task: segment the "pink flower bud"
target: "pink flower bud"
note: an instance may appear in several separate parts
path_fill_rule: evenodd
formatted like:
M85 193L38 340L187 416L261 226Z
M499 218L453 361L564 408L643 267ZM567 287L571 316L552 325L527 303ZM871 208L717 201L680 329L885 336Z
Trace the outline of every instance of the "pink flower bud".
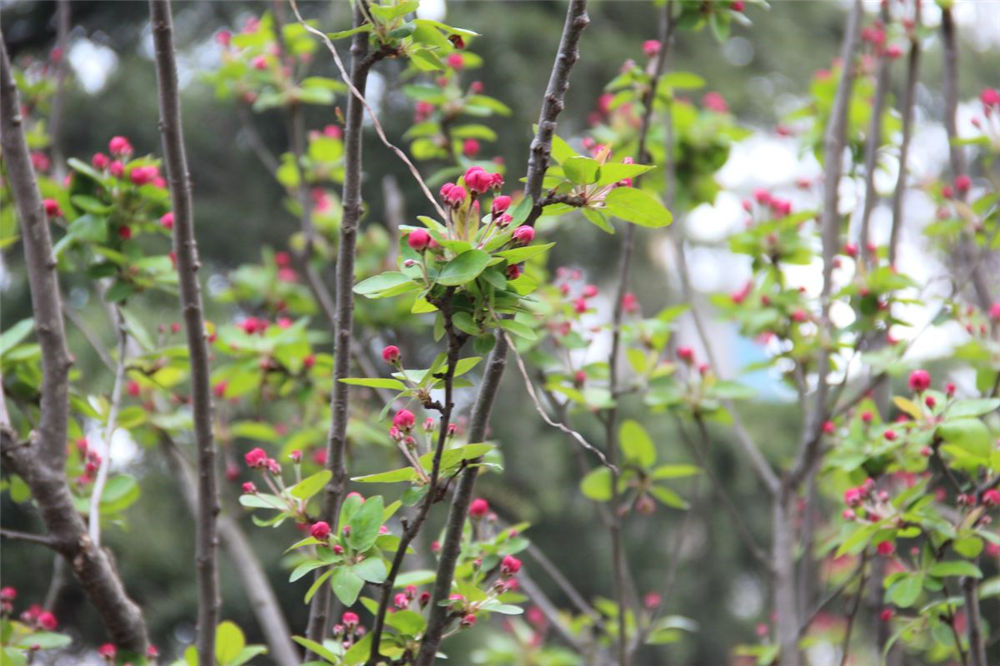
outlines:
M245 454L244 459L247 465L252 468L256 468L263 467L267 459L267 454L262 448L255 448Z
M460 623L461 627L465 628L474 626L476 622L476 616L471 613L465 615L462 619Z
M424 229L420 229L418 228L411 231L408 236L408 243L411 248L419 252L423 252L428 246L431 240L430 234Z
M248 494L254 494L257 492L257 488L253 482L249 481L242 484L242 492Z
M38 624L43 628L49 631L55 630L58 626L58 621L56 617L52 612L46 611L42 611L37 617Z
M822 429L824 434L831 434L835 432L835 424L831 421L828 420L823 423Z
M514 575L518 573L522 565L521 561L517 558L511 555L506 555L501 562L501 575L506 577Z
M133 149L128 139L122 136L114 136L109 142L109 151L112 155L119 156L129 156L133 153Z
M117 160L111 162L108 168L110 174L117 178L121 178L124 174L124 166L122 162Z
M360 618L356 613L350 611L346 611L342 614L341 621L342 624L349 629L352 629L358 625Z
M694 359L694 351L692 347L686 346L682 346L677 348L676 354L679 359L688 364L692 364Z
M954 186L957 191L961 193L966 193L971 187L972 181L969 175L962 174L956 177L954 182Z
M310 535L317 540L326 540L330 533L331 529L328 523L324 521L318 521L311 526L310 531Z
M923 369L917 369L910 374L908 382L910 389L917 393L921 393L929 387L931 382L931 378L929 372Z
M896 439L896 435L895 431L890 429L885 431L884 435L883 435L886 440L891 441L895 440Z
M253 68L259 71L262 71L268 69L268 62L266 56L260 55L253 58L252 63Z
M489 513L490 509L488 502L482 498L475 498L470 504L468 511L470 516L477 519L481 519Z
M647 40L643 42L642 49L645 55L649 58L653 58L659 53L661 45L658 40Z
M516 280L522 273L520 265L516 264L512 264L507 267L506 272L506 276L508 280Z
M160 222L163 227L167 229L173 229L174 225L174 214L171 212L169 212L160 217Z
M453 183L447 183L441 187L440 192L442 199L451 206L457 208L463 204L467 195L465 188Z
M461 54L457 53L451 53L446 59L446 64L451 68L457 70L461 70L463 67L463 58Z
M511 204L511 196L502 195L494 198L491 207L491 212L494 217L496 217L508 210Z
M535 232L532 226L522 225L513 231L512 238L516 243L523 244L529 244L533 240Z
M103 657L107 660L114 660L116 656L117 652L115 645L111 643L105 643L98 648L98 654Z
M895 544L891 541L883 541L876 546L877 553L883 556L887 556L892 555L895 551Z
M48 198L43 200L43 205L46 215L51 218L61 217L63 214L59 205L55 199Z
M472 191L479 194L485 193L493 186L494 182L493 175L486 172L482 167L475 166L468 169L464 176L464 181L467 187Z
M394 345L388 345L382 349L382 357L385 362L391 364L395 364L399 362L401 357L400 349Z
M396 413L393 419L393 425L403 431L407 432L415 425L415 416L410 410L402 409Z
M465 156L470 158L476 156L480 150L480 144L476 139L470 138L464 141L462 145L462 154Z

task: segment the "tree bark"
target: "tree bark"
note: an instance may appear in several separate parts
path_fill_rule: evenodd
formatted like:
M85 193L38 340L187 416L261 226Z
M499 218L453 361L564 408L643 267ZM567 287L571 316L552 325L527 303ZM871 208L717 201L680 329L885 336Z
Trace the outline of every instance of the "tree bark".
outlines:
M66 559L84 591L96 608L113 642L124 650L143 655L149 641L140 609L128 596L107 554L90 541L84 521L75 508L65 477L68 413L68 375L72 362L66 340L58 280L50 230L35 177L23 128L19 97L13 77L4 39L0 34L0 143L21 230L36 330L42 354L42 382L39 424L26 443L19 442L9 423L0 425L0 452L5 463L25 480L37 502L54 547Z
M217 520L219 509L216 463L216 449L213 437L213 411L208 354L198 273L200 266L195 238L190 178L184 146L177 72L174 49L170 0L149 0L154 44L160 114L160 126L174 218L174 250L176 255L182 313L184 318L191 371L191 399L197 455L198 483L198 514L196 520L196 551L195 556L198 594L197 647L200 666L211 666L215 660L215 636L220 607L217 562Z

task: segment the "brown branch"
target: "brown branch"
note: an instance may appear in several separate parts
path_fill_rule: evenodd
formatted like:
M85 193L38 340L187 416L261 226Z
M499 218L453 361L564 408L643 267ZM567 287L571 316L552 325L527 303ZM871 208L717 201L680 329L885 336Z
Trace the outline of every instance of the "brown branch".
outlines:
M842 651L841 666L846 666L849 662L849 648L852 631L856 617L860 607L861 602L864 596L864 587L866 578L864 574L864 566L867 560L868 554L866 550L862 557L862 562L860 566L862 572L858 587L858 591L848 612L847 617L847 623L842 644Z
M235 518L223 512L218 517L218 533L221 546L227 553L236 572L240 577L243 589L259 627L269 646L268 658L280 666L295 666L300 663L294 644L290 640L291 633L274 590L249 541ZM193 465L185 457L177 445L166 436L161 436L161 446L173 476L177 481L183 501L193 518L197 519L198 511L197 488L195 483Z
M37 428L26 443L17 443L15 434L4 426L1 447L4 462L24 479L41 511L42 517L55 548L71 564L74 574L98 612L114 643L121 648L143 654L148 642L140 608L128 596L107 555L90 540L84 523L76 509L65 478L66 447L68 420L68 374L72 361L67 348L60 294L50 232L31 162L23 127L19 99L4 40L0 34L0 143L21 230L36 330L42 353L41 415Z
M797 486L816 462L821 440L821 428L828 412L827 400L830 386L826 378L832 366L832 341L825 338L835 329L830 320L830 311L835 257L841 245L841 217L839 211L839 191L848 124L848 115L855 77L854 56L859 37L863 9L860 0L855 0L848 15L840 58L842 70L838 83L824 141L824 190L821 220L823 283L821 294L821 345L817 367L817 385L813 407L805 416L800 446L790 474L791 486Z
M52 156L52 161L56 174L60 179L64 173L64 162L60 132L62 125L63 110L65 97L65 81L67 72L68 56L68 41L71 19L70 0L57 0L56 13L57 34L56 45L61 55L56 65L56 90L52 99L48 131Z
M942 6L941 11L941 32L944 51L943 88L945 104L944 122L949 142L950 159L954 177L968 174L968 167L963 146L959 142L956 120L958 101L958 55L957 32L951 6ZM977 266L971 273L971 283L980 309L988 311L992 302L992 296L986 279ZM974 251L974 243L963 233L959 243L959 260L970 260ZM963 199L966 193L957 193Z
M545 94L535 137L532 142L528 165L526 194L537 202L540 198L542 182L551 152L551 142L557 119L564 106L564 97L569 85L569 74L579 57L578 44L581 34L589 23L586 0L570 0L559 48ZM430 666L433 662L447 624L447 608L439 603L450 594L461 543L461 537L478 470L471 468L462 473L450 509L430 604L430 614L422 645L416 661L416 666ZM470 417L468 435L470 442L478 442L484 439L489 418L499 387L505 366L508 347L506 337L497 331L496 343L490 355Z
M382 592L373 627L371 645L367 666L376 666L380 656L380 644L385 622L385 618L392 595L392 591L408 547L419 532L426 520L433 504L439 500L442 489L438 487L440 479L440 463L449 435L449 428L454 408L453 396L455 369L464 340L454 328L452 321L451 302L455 289L449 287L440 304L448 340L448 366L443 378L445 395L443 404L440 408L441 415L438 425L438 436L432 460L432 467L427 491L417 515L406 527L396 550L389 573L382 585ZM478 471L477 466L471 469Z
M910 143L912 137L916 99L916 87L918 82L921 51L919 32L921 28L921 3L915 3L914 25L911 31L906 83L902 104L902 133L897 180L892 201L892 223L888 249L890 265L894 265L897 257L899 238L903 224L903 201L906 188L907 171Z
M866 141L864 161L865 177L865 191L860 228L861 261L871 264L874 258L870 249L870 219L878 198L875 186L875 171L877 167L877 160L882 138L882 115L891 79L890 71L891 59L883 48L878 55L878 68L876 76L876 87L872 103L871 116ZM889 9L887 3L882 5L881 16L883 24L889 25Z
M209 365L201 293L198 279L199 261L195 236L190 178L184 146L179 91L174 48L170 0L150 0L150 11L154 44L160 114L160 127L174 219L174 249L177 259L181 307L185 325L191 372L191 401L197 450L198 488L198 515L196 521L196 564L198 597L197 650L201 666L213 665L215 658L215 636L220 604L217 565L217 517L220 509L216 473L216 448L213 439L213 412Z
M339 507L347 485L345 458L349 397L349 386L340 380L349 377L354 307L353 290L356 240L362 211L362 145L364 97L371 62L368 57L368 35L360 31L352 38L350 87L355 94L349 97L345 130L345 170L342 194L343 210L336 268L335 289L336 305L334 329L334 371L331 398L331 421L327 444L327 468L333 474L325 489L320 518L336 528ZM313 598L310 611L307 637L321 644L328 631L331 593L330 586L324 584ZM355 4L354 25L360 26L364 20L360 4Z
M971 661L971 666L987 666L986 652L982 630L982 621L978 591L978 580L972 577L964 577L962 581L963 594L966 608L969 646L969 654Z

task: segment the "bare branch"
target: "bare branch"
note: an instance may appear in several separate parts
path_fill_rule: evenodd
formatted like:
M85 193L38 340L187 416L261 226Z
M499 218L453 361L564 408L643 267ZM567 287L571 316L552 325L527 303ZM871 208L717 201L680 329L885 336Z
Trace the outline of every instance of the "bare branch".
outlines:
M860 228L861 260L870 263L873 259L870 249L870 219L878 198L875 188L875 171L877 167L877 160L882 138L882 117L891 77L890 72L891 59L884 50L878 54L878 68L876 76L876 86L872 104L871 115L866 140L864 164L865 172L865 191ZM889 24L889 11L888 4L882 4L881 15L883 23Z
M4 40L0 34L0 143L21 229L36 330L42 353L42 382L41 415L38 427L25 443L16 442L16 434L4 424L0 436L3 461L24 479L37 503L54 546L71 565L75 576L98 612L114 643L119 647L143 654L148 643L145 626L140 609L127 595L107 555L91 541L66 484L65 470L68 417L68 374L72 361L67 349L60 294L50 232L31 162L23 127L19 99Z
M201 292L197 273L200 267L195 236L190 179L184 145L170 2L166 0L149 0L154 44L160 114L160 127L174 219L174 249L177 259L181 306L185 325L191 370L191 393L198 468L198 516L196 522L196 562L198 597L198 624L197 650L201 666L213 665L215 658L215 636L220 606L217 564L217 518L219 507L216 467L216 449L213 437L213 409Z

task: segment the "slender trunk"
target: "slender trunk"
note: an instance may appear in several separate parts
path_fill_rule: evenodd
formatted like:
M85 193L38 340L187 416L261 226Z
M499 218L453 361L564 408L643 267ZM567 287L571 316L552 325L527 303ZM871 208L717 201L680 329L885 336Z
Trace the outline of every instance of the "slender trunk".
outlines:
M324 492L321 518L336 528L336 521L347 480L345 457L348 413L349 387L339 380L350 376L351 344L354 306L353 293L356 238L362 210L362 140L364 107L361 100L352 94L349 98L345 131L345 171L343 189L343 214L340 232L336 272L336 292L335 359L331 406L331 422L327 445L327 467L333 475ZM312 599L307 635L311 640L321 643L329 630L331 588L324 584ZM368 35L360 31L352 40L351 82L360 94L364 95L371 62L368 58ZM355 3L354 25L359 26L365 21L361 3Z
M139 607L128 597L108 555L90 540L86 527L75 507L65 477L68 418L68 375L72 362L66 340L59 287L49 225L35 177L24 132L19 100L4 39L0 34L0 143L21 231L36 331L42 355L42 380L39 422L26 443L20 443L7 422L0 427L0 450L5 464L25 480L38 506L54 547L69 563L82 588L96 608L114 643L122 649L143 655L148 642L145 624Z
M279 666L295 666L300 663L296 648L290 639L291 632L273 588L250 543L236 519L225 513L219 513L218 530L220 544L227 553L236 572L240 577L244 591L259 628L264 636L269 648L268 659ZM163 448L186 505L195 519L198 513L197 490L189 463L173 442L164 441Z
M559 48L542 105L536 135L532 142L529 156L526 193L536 204L525 223L533 224L542 210L537 204L540 200L543 179L550 157L552 136L555 132L557 118L563 109L565 94L569 86L569 73L579 57L578 44L581 34L589 23L586 0L570 0ZM433 662L447 624L447 609L439 603L450 594L456 562L459 554L462 531L479 469L473 467L462 473L452 500L432 595L428 625L416 662L417 666L430 666ZM496 344L491 353L470 418L468 439L473 443L483 441L492 407L496 397L505 366L508 344L502 330L496 333Z
M794 517L795 495L784 485L781 494L773 500L773 534L772 538L773 590L777 641L780 647L780 666L799 666L803 663L801 653L798 646L798 637L801 620L799 616L796 597L796 582Z
M216 463L216 449L213 437L213 411L208 353L204 325L204 313L198 276L200 265L195 238L191 186L184 144L170 1L166 0L150 0L150 7L160 108L160 127L174 219L174 251L176 255L182 313L184 318L191 371L191 399L197 455L198 485L198 514L196 520L196 563L198 598L197 650L200 666L211 666L215 661L215 637L220 605L217 563L217 518L219 511Z

